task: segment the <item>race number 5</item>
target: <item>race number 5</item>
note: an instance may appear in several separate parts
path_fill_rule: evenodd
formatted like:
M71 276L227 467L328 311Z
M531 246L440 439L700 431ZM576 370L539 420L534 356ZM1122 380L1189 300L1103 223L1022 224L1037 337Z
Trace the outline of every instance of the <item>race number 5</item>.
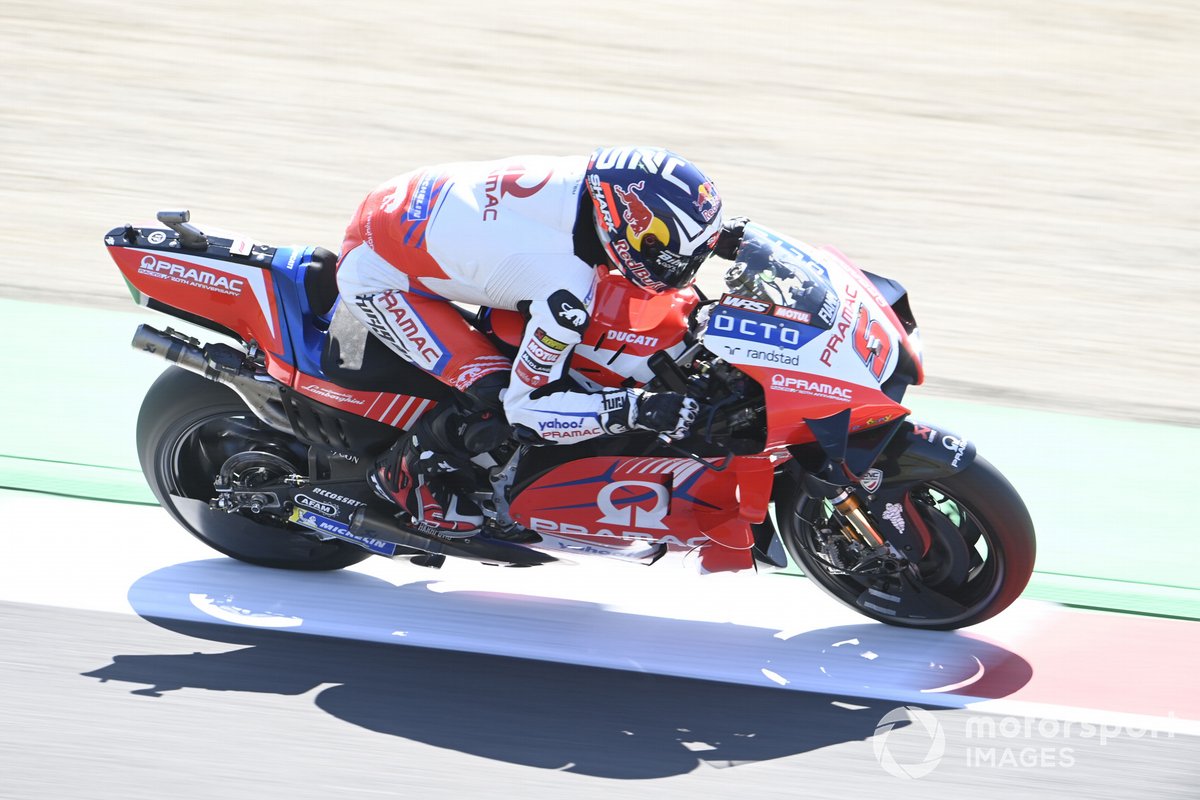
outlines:
M864 304L860 304L853 336L853 344L856 352L878 381L882 380L882 376L890 357L892 345L886 330L877 320L871 319Z

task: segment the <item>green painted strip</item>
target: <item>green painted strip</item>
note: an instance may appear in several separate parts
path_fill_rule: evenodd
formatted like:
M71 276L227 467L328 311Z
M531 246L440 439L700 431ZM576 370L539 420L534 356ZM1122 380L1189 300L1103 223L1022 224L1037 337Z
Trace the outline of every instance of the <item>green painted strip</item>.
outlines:
M1185 619L1200 620L1200 590L1178 587L1159 587L1148 584L1042 573L1035 572L1030 584L1022 596L1091 609L1122 611Z
M937 399L923 399L914 391L913 414L972 438L981 453L1006 475L1028 505L1038 533L1037 571L1196 589L1200 584L1192 556L1200 553L1187 501L1193 494L1190 455L1200 451L1200 429L1013 409Z
M1022 597L1088 609L1125 612L1200 621L1200 590L1178 587L1161 587L1124 581L1115 581L1076 576L1066 576L1035 572ZM799 568L793 566L776 574L791 577L807 578Z
M106 467L0 456L0 487L90 499L149 505L157 505L157 501L150 490L140 470L120 467Z

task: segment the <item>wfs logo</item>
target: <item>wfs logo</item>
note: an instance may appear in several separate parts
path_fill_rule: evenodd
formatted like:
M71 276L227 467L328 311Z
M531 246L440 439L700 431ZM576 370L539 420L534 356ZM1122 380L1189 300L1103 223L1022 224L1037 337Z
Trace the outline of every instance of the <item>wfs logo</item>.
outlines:
M872 739L875 756L884 770L893 776L908 779L920 778L930 773L937 767L945 753L946 744L944 731L935 716L928 711L914 706L905 706L891 710L879 721Z
M662 521L669 512L670 495L666 487L661 484L639 481L619 481L606 485L597 496L597 505L603 514L599 521L608 524L638 528L666 529L668 526ZM614 493L634 487L640 491L620 497L624 507L618 508L613 498ZM643 503L653 500L653 505L647 509Z

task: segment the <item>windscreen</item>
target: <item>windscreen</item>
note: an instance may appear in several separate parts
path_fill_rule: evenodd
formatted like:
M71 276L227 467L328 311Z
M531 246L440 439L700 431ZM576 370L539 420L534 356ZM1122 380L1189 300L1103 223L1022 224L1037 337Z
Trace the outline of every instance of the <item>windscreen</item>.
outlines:
M837 315L839 299L830 282L827 270L797 245L764 227L747 224L734 264L726 271L725 282L729 293L800 311L810 319L807 324L826 329L831 326Z

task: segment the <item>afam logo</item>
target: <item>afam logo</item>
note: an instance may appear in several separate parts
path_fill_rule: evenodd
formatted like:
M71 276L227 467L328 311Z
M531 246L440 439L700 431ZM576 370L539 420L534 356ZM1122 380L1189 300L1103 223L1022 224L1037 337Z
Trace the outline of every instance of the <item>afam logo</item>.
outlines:
M338 505L321 501L302 494L295 495L295 502L300 505L327 516L336 516L339 511Z

